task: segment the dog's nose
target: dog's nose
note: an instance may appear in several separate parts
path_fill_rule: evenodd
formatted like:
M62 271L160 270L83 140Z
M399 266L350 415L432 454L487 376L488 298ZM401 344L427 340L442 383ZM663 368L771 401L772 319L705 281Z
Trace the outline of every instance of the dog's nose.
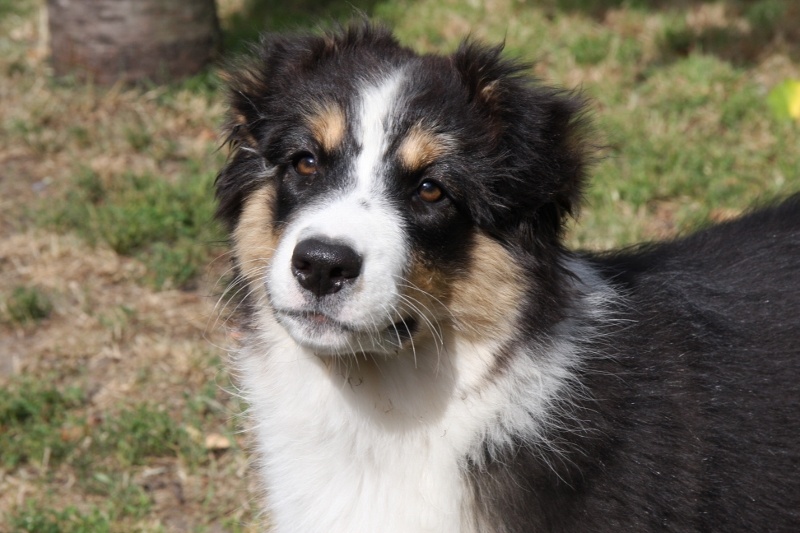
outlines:
M298 243L294 250L292 258L292 271L301 286L310 291L318 297L335 293L357 278L360 273L362 265L361 256L349 246L342 244L313 238L309 238Z

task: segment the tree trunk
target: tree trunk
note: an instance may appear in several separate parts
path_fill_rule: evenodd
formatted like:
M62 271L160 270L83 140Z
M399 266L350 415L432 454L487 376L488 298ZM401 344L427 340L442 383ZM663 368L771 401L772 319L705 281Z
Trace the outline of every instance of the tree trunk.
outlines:
M220 33L214 0L47 0L49 33L53 67L57 75L73 74L80 78L107 85L119 82L136 82L144 80L163 82L198 73L212 58L220 41Z

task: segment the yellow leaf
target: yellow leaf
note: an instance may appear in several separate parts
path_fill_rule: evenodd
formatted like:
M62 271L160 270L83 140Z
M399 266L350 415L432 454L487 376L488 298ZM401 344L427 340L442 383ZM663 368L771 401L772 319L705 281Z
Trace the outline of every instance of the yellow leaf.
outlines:
M800 81L793 81L790 86L787 96L788 96L788 111L790 116L796 119L800 120Z
M789 119L800 120L800 80L791 79L787 79L775 86L768 95L767 100L769 106L776 117Z

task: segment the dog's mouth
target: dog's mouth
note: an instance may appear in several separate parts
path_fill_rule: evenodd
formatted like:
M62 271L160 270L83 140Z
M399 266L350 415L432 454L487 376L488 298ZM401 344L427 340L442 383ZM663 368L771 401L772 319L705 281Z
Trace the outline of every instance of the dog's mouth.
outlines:
M404 344L408 341L410 341L418 329L418 321L411 317L402 319L392 324L386 329L391 335L392 331L396 334L398 345L402 346Z
M337 320L324 313L315 311L301 311L281 310L280 313L308 323L316 326L338 328L343 331L352 332L360 332L365 329L348 323ZM418 328L418 321L414 318L409 316L398 320L385 328L386 331L393 332L402 340L406 340L412 337Z
M336 354L341 353L351 353L355 351L395 351L405 347L419 330L419 322L416 318L409 316L399 319L380 329L371 324L365 327L338 320L325 313L314 311L276 310L277 317L290 334L301 344L306 345L322 353Z

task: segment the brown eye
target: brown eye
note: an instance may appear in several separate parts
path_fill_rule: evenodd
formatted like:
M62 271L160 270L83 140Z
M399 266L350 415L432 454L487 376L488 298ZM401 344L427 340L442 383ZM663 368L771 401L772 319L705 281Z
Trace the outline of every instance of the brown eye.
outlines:
M305 154L295 160L294 164L294 168L299 175L306 176L311 176L317 173L318 168L316 160L313 155L309 154Z
M440 201L444 196L444 192L440 186L434 182L429 180L426 180L421 183L417 190L417 194L419 195L420 199L428 203L432 203Z

